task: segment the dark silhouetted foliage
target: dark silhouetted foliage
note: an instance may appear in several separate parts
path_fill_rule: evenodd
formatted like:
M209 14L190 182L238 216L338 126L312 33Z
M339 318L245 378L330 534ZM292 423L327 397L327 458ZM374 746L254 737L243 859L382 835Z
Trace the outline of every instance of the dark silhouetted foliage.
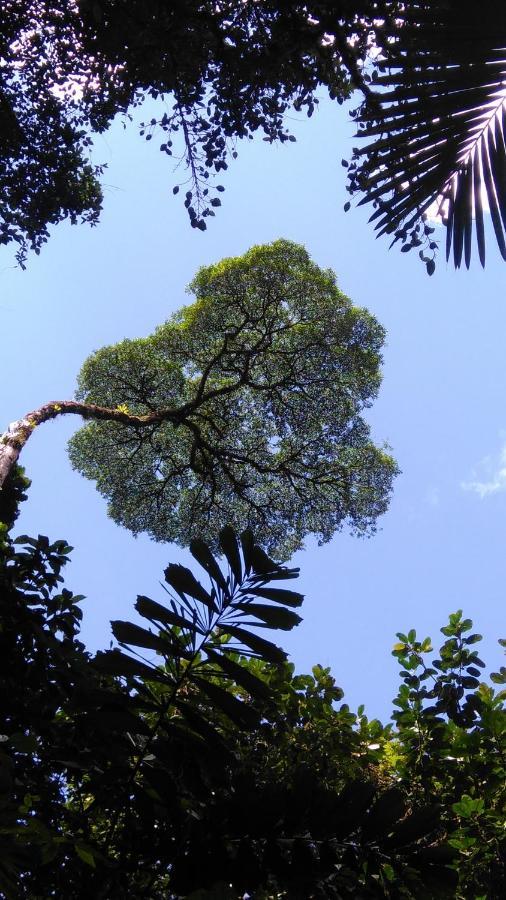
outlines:
M311 675L296 676L282 649L259 633L296 626L303 596L282 584L299 572L274 563L246 531L239 538L227 527L219 537L223 563L200 541L190 549L204 576L201 580L182 565L169 565L165 572L166 596L158 601L137 597L138 623L115 621L112 628L119 646L91 657L79 641L80 599L61 587L61 574L69 549L64 543L23 537L5 543L0 566L0 843L0 895L7 898L184 898L309 898L346 897L430 898L484 896L493 900L504 896L504 762L506 735L504 695L478 679L483 665L475 648L480 638L459 612L451 616L439 656L427 665L425 655L433 652L428 638L418 642L415 631L400 635L393 651L403 667L394 728L350 711L328 670L316 665ZM504 685L506 673L501 669L491 680Z
M499 250L506 260L506 114L504 84L506 76L504 49L506 38L506 12L503 4L490 0L415 0L406 4L397 20L390 17L383 37L378 37L384 52L376 59L371 91L355 114L359 136L368 140L366 146L356 147L350 169L349 191L364 195L360 203L373 203L375 209L371 218L379 235L388 234L407 251L415 247L432 275L438 246L429 212L435 218L438 210L446 226L446 253L448 258L453 247L454 266L470 265L473 231L481 264L485 263L485 211L489 210Z

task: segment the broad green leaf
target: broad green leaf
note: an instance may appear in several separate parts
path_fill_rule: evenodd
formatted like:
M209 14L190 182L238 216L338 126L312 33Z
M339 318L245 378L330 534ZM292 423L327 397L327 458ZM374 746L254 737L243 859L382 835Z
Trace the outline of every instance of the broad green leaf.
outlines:
M250 602L235 603L235 607L242 610L247 613L260 619L264 622L271 628L285 630L290 630L302 621L301 617L290 610L280 606L272 606Z
M272 692L268 685L261 679L248 670L246 666L236 662L227 655L225 651L219 653L210 648L206 648L206 652L209 660L219 666L225 674L242 687L255 698L258 697L265 701L272 699Z
M292 568L290 569L280 566L278 570L256 575L250 576L249 583L253 585L257 584L262 585L274 581L294 579L299 577L300 572L300 568Z
M169 564L164 573L166 581L180 594L185 594L203 603L211 610L216 612L216 606L211 596L196 579L191 570L179 564Z
M97 653L93 661L93 665L102 673L117 676L141 678L144 681L156 681L166 684L170 683L170 677L158 667L152 667L133 657L127 655L117 649L107 651L102 651Z
M261 588L252 587L243 592L291 607L297 608L301 606L304 599L304 595L300 593L288 590L273 588Z
M241 533L240 537L244 561L246 574L250 573L252 566L252 552L255 545L254 536L251 529L246 529Z
M84 862L89 866L96 869L96 865L93 853L88 847L80 843L75 842L75 848L76 852L83 862Z
M217 562L208 545L203 540L193 540L190 544L190 551L192 555L206 571L211 578L224 592L228 591L227 582Z
M506 684L506 667L501 666L499 672L495 672L491 673L490 677L494 684Z
M251 729L257 727L259 722L259 713L246 703L236 698L232 694L205 678L197 676L192 676L192 683L196 684L207 696L212 702L214 706L227 715L236 725L242 729Z
M207 720L198 710L193 702L177 698L174 704L181 714L188 726L209 744L211 743L215 746L218 747L224 756L229 753L226 742L212 723Z
M242 579L242 568L238 542L234 531L229 525L220 531L219 540L221 548L228 562L237 583L240 583Z
M269 575L272 573L279 573L282 567L270 558L261 547L256 545L252 548L251 555L251 562L254 572L260 575Z
M174 643L164 636L156 635L140 626L125 621L117 620L111 621L111 628L116 639L121 643L140 647L155 650L166 656L171 655L175 653L184 658L191 658L191 656L182 646Z
M193 632L204 634L204 632L192 621L145 596L139 595L134 606L143 617L159 622L165 625L181 627Z
M284 662L287 658L287 654L280 648L268 641L242 628L235 626L228 625L223 627L223 631L236 639L236 640L250 648L255 654L265 661L278 664Z
M483 812L485 804L483 798L475 798L468 795L464 794L458 802L452 804L452 809L460 816L464 818L470 818L475 815L479 815Z

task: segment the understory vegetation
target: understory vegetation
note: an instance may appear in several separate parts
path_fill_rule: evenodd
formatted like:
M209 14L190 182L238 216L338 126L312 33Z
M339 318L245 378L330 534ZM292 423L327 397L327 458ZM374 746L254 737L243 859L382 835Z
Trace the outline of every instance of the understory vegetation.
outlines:
M298 570L275 563L256 542L250 530L237 535L228 527L218 534L219 556L200 540L190 544L197 574L176 563L165 569L165 589L156 600L140 595L136 601L137 621L112 621L114 647L91 655L79 640L82 599L64 588L62 572L71 550L64 541L11 535L18 504L28 483L17 469L2 492L2 519L0 667L3 722L0 749L0 890L5 897L190 898L240 898L421 897L501 898L506 886L504 823L506 739L505 695L506 669L486 677L472 623L460 610L451 615L438 650L412 630L398 634L393 651L401 666L399 691L393 702L393 722L384 724L348 707L329 669L316 664L310 674L297 674L274 638L299 624L303 596L295 590Z

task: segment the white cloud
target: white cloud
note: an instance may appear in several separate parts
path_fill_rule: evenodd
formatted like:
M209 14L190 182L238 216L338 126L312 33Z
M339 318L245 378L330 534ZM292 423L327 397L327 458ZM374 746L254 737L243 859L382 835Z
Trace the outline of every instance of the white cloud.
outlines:
M425 497L425 501L429 506L434 507L438 507L440 503L440 493L438 488L432 485L427 491Z
M489 474L488 480L475 480L461 483L462 489L476 493L483 499L490 495L506 491L506 440L503 445L498 458L494 459L490 457L485 458L481 463L479 468L485 475Z

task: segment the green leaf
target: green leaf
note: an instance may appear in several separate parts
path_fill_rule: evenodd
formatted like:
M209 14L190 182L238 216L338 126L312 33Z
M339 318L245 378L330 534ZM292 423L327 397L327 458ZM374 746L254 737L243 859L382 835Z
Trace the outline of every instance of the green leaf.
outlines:
M476 843L476 837L462 834L455 836L449 838L448 843L457 850L465 852L471 849Z
M481 674L480 670L473 666L467 666L466 670L468 674L475 677L479 677Z
M259 722L259 713L246 703L238 699L226 690L211 682L201 677L193 676L191 681L195 684L207 695L214 705L229 717L236 725L242 729L252 729L257 727Z
M501 666L499 672L495 672L491 673L490 677L493 683L498 684L506 684L506 667Z
M250 573L252 566L252 552L255 545L253 533L250 529L246 529L241 533L240 537L244 561L245 564L246 574Z
M117 676L141 678L144 681L157 681L165 684L170 683L169 676L163 672L160 668L151 667L143 662L125 654L117 649L107 651L102 651L97 653L93 660L93 665L102 673Z
M211 744L221 752L222 759L228 756L230 752L226 742L213 725L195 708L195 704L191 702L187 702L177 698L174 704L183 717L185 722L199 737L203 738L208 746ZM179 731L180 735L183 733L181 729Z
M281 566L275 571L272 571L265 574L257 574L250 576L250 584L264 584L268 582L282 580L294 579L299 577L300 569L298 568L288 568Z
M79 843L75 843L75 848L76 852L83 862L84 862L89 866L93 868L97 868L96 867L94 856L92 851L88 847L84 845Z
M171 564L164 570L165 579L178 594L183 595L185 594L201 602L214 612L217 612L217 608L211 596L196 579L191 570L179 564Z
M482 813L484 809L484 800L481 798L474 798L466 794L465 793L457 803L452 804L453 811L463 818L471 818L475 815L478 815Z
M221 571L208 545L203 540L193 540L190 544L190 551L192 555L206 571L214 582L227 594L228 588L226 580Z
M210 648L206 648L206 652L210 661L217 665L223 670L225 674L242 687L255 698L260 698L265 701L272 699L272 692L267 684L261 679L249 671L247 667L236 662L227 655L226 652L219 653Z
M395 872L393 868L389 863L383 863L382 866L382 871L385 877L389 882L393 882L395 878Z
M167 637L156 635L149 631L135 624L119 620L113 620L111 625L114 636L121 643L158 651L163 655L170 655L174 653L185 658L191 658L191 655L185 651L183 647L170 641Z
M251 552L251 562L254 572L261 575L268 575L272 573L278 573L284 568L272 560L261 547L255 545Z
M237 583L240 583L242 579L242 568L238 542L234 531L229 525L220 531L219 540L221 548L228 562Z
M139 595L135 604L137 611L144 617L161 623L164 625L174 626L187 629L192 632L196 632L200 634L205 634L196 624L182 615L178 614L145 596Z
M304 599L304 595L300 593L283 589L271 588L254 588L248 588L247 593L273 601L287 606L296 608L301 606Z
M292 611L279 606L272 606L250 602L242 602L234 604L235 608L241 609L241 610L260 619L273 629L290 630L302 621L301 617Z
M270 642L242 628L235 626L228 625L223 627L223 632L228 634L235 638L236 640L250 648L258 657L268 662L278 664L286 661L287 655L283 650Z

